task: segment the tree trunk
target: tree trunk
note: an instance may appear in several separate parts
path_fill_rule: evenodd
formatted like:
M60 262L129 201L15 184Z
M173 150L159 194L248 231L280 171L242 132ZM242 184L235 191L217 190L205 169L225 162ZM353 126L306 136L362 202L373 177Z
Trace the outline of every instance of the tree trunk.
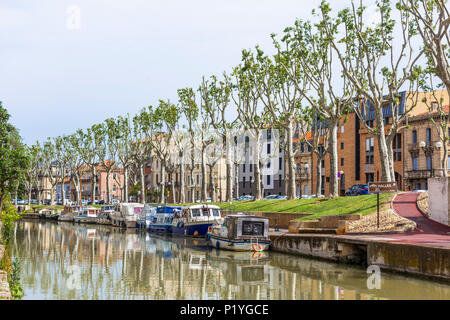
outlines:
M172 198L172 202L175 203L177 202L175 194L175 182L173 178L174 173L172 171L170 174L171 190Z
M216 202L215 182L214 179L213 172L214 166L210 165L209 168L210 173L209 177L210 193L210 197L212 202Z
M227 146L226 155L226 194L225 201L229 202L232 201L233 196L232 191L232 186L233 184L232 179L232 170L233 172L232 165L233 165L231 160L232 156L231 150L230 146ZM223 201L223 199L220 200Z
M161 161L161 168L160 173L161 177L160 190L160 198L159 202L160 204L164 204L165 202L165 166L165 162L163 161Z
M381 172L381 180L387 182L392 182L390 167L389 161L388 148L386 142L386 138L384 132L384 121L382 111L382 107L378 108L375 108L376 123L377 131L376 138L377 136L379 154L380 158Z
M96 191L96 172L94 168L91 172L92 176L92 181L91 186L92 184L91 197L92 205L96 204L95 203Z
M194 165L193 163L190 169L190 188L191 192L189 201L192 203L196 202L195 201L194 196L195 187L194 189L194 180L193 171Z
M110 185L110 181L111 169L109 170L107 170L106 183L106 193L107 201L106 203L110 204L111 202L111 196Z
M443 142L444 153L443 155L442 164L443 172L443 176L446 177L448 176L448 148L446 140L445 142Z
M179 203L184 203L186 202L185 193L185 166L182 160L182 162L180 165L180 188Z
M145 183L145 178L144 174L145 170L145 163L142 163L140 166L140 175L141 193L141 203L144 204L146 203L146 199L145 198L146 194Z
M235 190L234 194L235 198L238 198L239 196L239 163L235 163L234 166L234 186Z
M337 145L337 141L338 119L329 119L328 123L329 127L329 150L330 158L329 156L330 164L330 174L329 193L328 198L330 199L335 198L339 196L339 190L337 174L338 174L338 160Z
M62 205L65 205L65 192L64 188L65 184L64 182L64 178L63 176L62 183L61 191L62 199Z
M54 204L54 186L52 183L50 191L50 205L53 206Z
M318 197L321 195L322 183L322 178L321 180L322 174L322 160L323 158L318 156L317 158L316 175L316 197Z
M128 165L126 166L124 166L124 185L123 196L123 200L126 204L128 201L129 190L128 185Z
M286 130L286 143L287 147L286 150L286 154L288 161L287 180L287 191L286 189L287 200L292 200L296 198L295 185L295 163L293 147L292 143L293 139L293 129L292 124L290 121Z
M202 165L201 173L202 171L201 190L201 200L202 202L206 202L207 195L207 191L206 172L207 171L206 166L205 151L206 150L202 149L202 160L201 167Z
M256 139L254 157L254 169L255 167L254 174L254 186L255 200L260 200L261 198L261 178L260 157L260 145L259 143L260 139L259 139L261 134L259 130L256 130Z
M28 192L28 202L27 202L30 207L31 205L31 199L32 189L31 186Z

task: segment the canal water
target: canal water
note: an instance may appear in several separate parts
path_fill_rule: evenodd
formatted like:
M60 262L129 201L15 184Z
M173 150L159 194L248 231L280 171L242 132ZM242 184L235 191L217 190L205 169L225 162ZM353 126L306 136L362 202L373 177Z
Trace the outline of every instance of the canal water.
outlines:
M93 226L54 222L22 221L15 227L12 255L22 261L21 281L25 294L24 299L236 299L426 299L450 299L450 285L381 271L380 289L368 289L368 274L365 268L326 262L273 252L257 253L244 252L238 253L211 248L205 240L156 235L134 230L126 230L105 226ZM373 287L374 282L369 281L369 287Z

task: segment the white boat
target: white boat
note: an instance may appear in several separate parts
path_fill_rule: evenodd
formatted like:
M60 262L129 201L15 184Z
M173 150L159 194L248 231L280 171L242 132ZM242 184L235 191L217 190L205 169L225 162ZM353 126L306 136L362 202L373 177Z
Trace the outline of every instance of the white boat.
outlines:
M73 220L76 223L83 223L96 224L98 215L99 209L95 208L84 208L80 213L80 214L74 217Z
M139 216L144 207L144 205L140 203L120 203L120 212L115 212L112 216L112 225L121 227L130 228L136 228L138 219Z
M223 224L217 224L209 228L208 234L207 236L215 248L237 251L250 251L261 252L266 250L270 247L269 228L269 219L267 218L250 215L238 214L226 216Z

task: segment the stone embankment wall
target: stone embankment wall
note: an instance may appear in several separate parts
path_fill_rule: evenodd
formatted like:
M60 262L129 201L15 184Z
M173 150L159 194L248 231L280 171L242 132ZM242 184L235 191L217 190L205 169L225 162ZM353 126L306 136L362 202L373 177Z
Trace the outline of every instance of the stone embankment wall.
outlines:
M283 229L288 229L290 221L310 215L311 214L299 213L293 213L271 212L241 212L247 215L252 215L269 218L269 228L275 228L277 227ZM221 211L222 217L232 214L237 214L239 211Z
M336 262L347 262L368 265L377 265L382 269L407 273L434 278L450 282L450 250L446 248L384 242L367 240L353 236L353 238L333 235L274 233L270 235L272 243L271 248L274 251L324 259Z

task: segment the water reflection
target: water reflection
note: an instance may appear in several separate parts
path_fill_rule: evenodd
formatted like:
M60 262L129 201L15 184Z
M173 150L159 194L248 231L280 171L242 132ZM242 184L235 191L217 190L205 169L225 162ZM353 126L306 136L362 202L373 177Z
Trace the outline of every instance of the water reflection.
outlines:
M381 290L367 290L367 275L365 269L270 252L262 253L234 252L212 249L203 239L196 240L178 237L165 237L114 228L109 226L88 226L49 222L22 222L16 226L13 255L23 260L22 280L26 299L393 299L450 299L450 285L387 273L382 273ZM76 274L68 272L74 270L74 266L79 268L80 289L75 288L69 283Z

